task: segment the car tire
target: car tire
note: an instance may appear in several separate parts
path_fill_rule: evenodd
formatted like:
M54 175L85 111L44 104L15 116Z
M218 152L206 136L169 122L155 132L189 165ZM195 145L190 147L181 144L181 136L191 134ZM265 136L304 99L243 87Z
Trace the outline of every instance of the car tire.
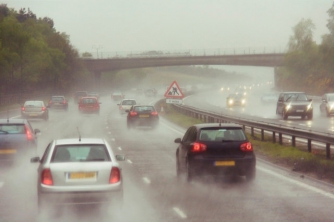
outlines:
M246 172L245 176L247 181L249 182L253 181L256 177L256 171L255 167L250 170Z
M308 119L311 120L313 119L313 113L311 113L308 115Z
M191 169L189 165L189 162L187 162L187 167L186 176L187 182L191 182L193 179L193 174Z
M288 117L288 115L287 115L285 110L283 110L282 113L282 117L285 121Z

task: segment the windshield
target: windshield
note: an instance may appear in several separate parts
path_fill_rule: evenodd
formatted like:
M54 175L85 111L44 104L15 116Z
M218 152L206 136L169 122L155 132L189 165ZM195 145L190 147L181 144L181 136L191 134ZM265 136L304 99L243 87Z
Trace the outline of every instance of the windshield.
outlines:
M285 100L285 101L289 102L287 101L308 101L308 99L306 95L304 94L297 93L295 94L288 94L284 96Z

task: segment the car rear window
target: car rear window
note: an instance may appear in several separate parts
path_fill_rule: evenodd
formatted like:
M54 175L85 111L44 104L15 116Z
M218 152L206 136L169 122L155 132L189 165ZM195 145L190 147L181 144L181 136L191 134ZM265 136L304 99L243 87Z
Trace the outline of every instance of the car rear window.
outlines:
M62 97L52 97L52 101L59 102L61 102L65 99Z
M135 107L134 110L138 112L153 111L154 111L154 108L151 106L137 106L139 107Z
M25 134L25 125L23 124L0 124L0 134Z
M124 100L123 102L122 100L122 105L134 105L137 103L133 100Z
M110 161L110 157L105 146L103 145L94 145L96 144L91 145L87 144L80 145L74 144L76 145L59 145L55 147L51 162L81 162L102 161Z
M204 141L243 141L247 140L246 136L243 130L239 128L207 128L205 129L201 129L200 132L199 136L199 140Z
M85 99L82 99L81 103L86 104L93 104L97 102L97 100L93 98L89 98Z
M26 101L24 106L27 107L42 107L43 105L44 104L40 101Z

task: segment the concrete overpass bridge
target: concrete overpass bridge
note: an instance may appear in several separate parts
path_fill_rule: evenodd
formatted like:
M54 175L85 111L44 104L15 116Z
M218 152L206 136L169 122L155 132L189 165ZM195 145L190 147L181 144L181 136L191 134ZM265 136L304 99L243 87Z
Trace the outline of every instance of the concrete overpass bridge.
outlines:
M282 66L285 53L278 53L236 54L222 55L218 54L210 55L193 55L190 53L181 53L174 54L151 51L151 53L127 54L123 56L115 55L109 58L99 58L95 59L89 58L82 58L82 62L88 70L94 74L96 82L100 82L101 74L102 72L113 71L125 69L130 69L150 67L177 66L202 65L224 65L247 66L275 67Z

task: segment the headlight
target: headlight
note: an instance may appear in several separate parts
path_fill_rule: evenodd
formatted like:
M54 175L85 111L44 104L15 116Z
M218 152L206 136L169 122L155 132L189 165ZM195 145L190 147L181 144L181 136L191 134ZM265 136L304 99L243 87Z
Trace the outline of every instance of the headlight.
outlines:
M233 104L233 100L231 98L229 101L229 104Z
M332 104L329 106L329 110L333 110L334 106L334 104Z
M285 109L286 109L286 111L290 109L291 108L291 104L288 104Z
M307 106L307 110L312 109L312 103L311 103Z
M245 95L248 93L244 92L244 96Z
M222 91L225 89L222 87L221 90Z
M245 105L245 100L244 99L241 101L243 105L244 103Z

